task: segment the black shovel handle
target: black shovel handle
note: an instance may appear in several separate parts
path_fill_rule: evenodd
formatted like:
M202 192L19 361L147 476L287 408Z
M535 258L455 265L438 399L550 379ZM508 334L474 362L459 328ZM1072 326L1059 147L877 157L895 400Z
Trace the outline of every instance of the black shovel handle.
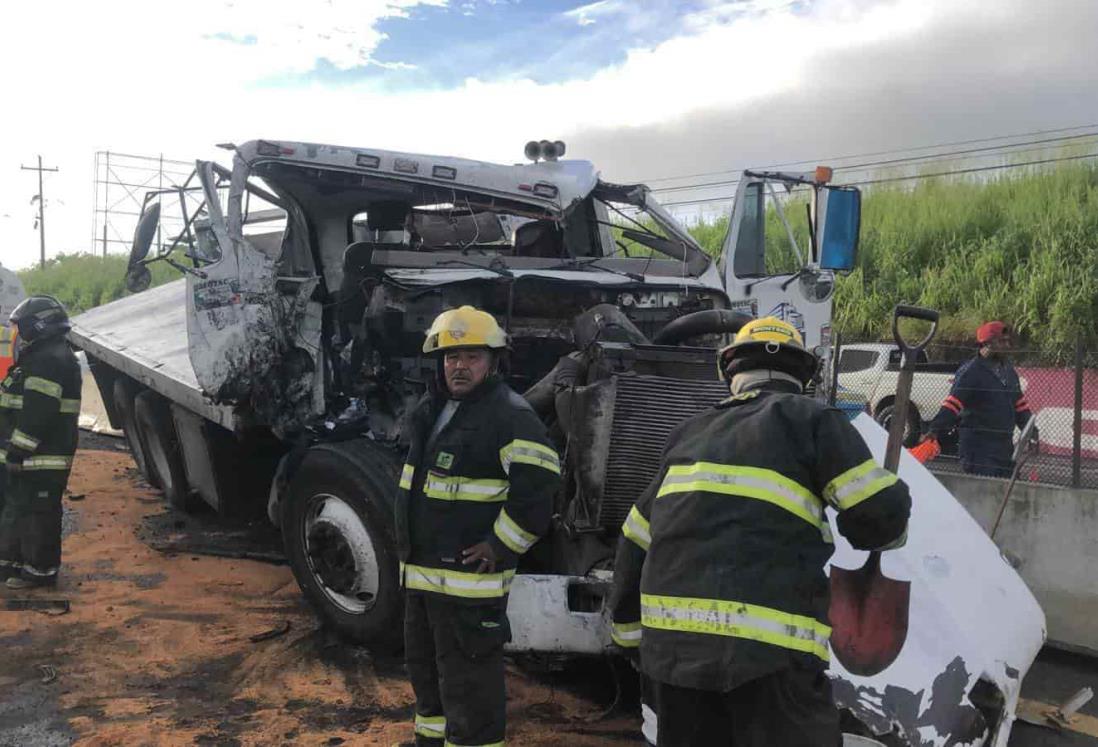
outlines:
M894 340L902 355L901 364L885 456L885 469L897 473L909 405L915 365L919 353L923 351L935 335L939 319L939 313L935 310L910 305L898 305L894 308L892 326ZM899 328L899 323L902 318L916 319L930 322L930 328L923 338L912 344L904 339Z
M938 311L922 307L901 304L894 307L892 324L893 338L902 355L901 368L909 368L913 370L917 354L923 351L935 335L940 316ZM930 323L930 328L923 338L916 342L909 342L904 339L899 329L899 321L904 318L922 320Z

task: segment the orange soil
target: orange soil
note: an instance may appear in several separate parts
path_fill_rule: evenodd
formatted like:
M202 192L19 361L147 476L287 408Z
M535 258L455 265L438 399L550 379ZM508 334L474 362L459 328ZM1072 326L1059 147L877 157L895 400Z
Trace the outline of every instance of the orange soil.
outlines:
M82 450L77 456L68 491L86 496L81 502L66 502L66 511L75 515L75 529L65 540L61 586L55 591L36 590L33 595L71 599L71 613L0 612L0 674L0 703L29 681L46 691L78 745L388 745L413 738L408 721L413 698L398 659L373 656L369 651L340 644L318 629L287 568L244 560L163 554L149 548L134 535L143 517L165 510L157 493L135 479L128 454ZM512 666L508 668L510 745L634 745L639 723L632 715L594 720L604 707L554 687ZM281 626L286 620L292 625L288 634L256 644L248 636ZM56 681L42 686L40 664L50 664L58 672ZM0 746L8 741L0 719Z

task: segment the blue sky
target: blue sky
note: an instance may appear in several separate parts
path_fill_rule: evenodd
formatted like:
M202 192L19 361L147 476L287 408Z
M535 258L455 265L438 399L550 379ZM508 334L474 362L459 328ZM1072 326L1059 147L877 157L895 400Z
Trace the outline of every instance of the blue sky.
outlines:
M672 38L694 32L698 15L719 7L724 21L739 13L748 13L756 2L715 2L711 0L646 0L599 0L590 3L567 0L458 0L445 6L418 6L409 9L406 16L382 18L374 27L385 36L372 51L370 63L344 68L323 57L317 60L315 69L290 75L281 74L265 80L263 85L284 86L315 84L346 85L369 83L391 90L452 88L470 77L485 80L527 79L542 85L588 77L597 71L623 62L630 50L652 48ZM769 6L798 6L797 2L771 2Z

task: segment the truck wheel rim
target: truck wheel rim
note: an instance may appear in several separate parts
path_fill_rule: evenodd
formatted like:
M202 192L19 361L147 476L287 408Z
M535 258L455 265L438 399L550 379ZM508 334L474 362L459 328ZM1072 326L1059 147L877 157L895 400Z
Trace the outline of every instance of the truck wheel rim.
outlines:
M307 562L317 584L334 605L351 614L363 614L374 605L379 587L379 571L376 551L365 525L354 508L337 496L325 493L313 496L303 528Z

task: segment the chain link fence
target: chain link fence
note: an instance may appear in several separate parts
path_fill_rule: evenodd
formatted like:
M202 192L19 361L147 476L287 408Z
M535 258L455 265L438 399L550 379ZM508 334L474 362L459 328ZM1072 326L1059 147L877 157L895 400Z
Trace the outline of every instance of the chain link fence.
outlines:
M966 381L984 382L988 385L954 389L958 369L977 355L974 346L934 344L917 363L912 389L912 404L905 429L905 445L915 445L937 419L936 431L946 424L953 425L939 438L943 453L928 465L935 471L968 472L1008 478L1016 465L1020 480L1074 487L1098 489L1098 351L1088 350L1081 344L1054 357L1023 349L1011 351L1008 357L1021 392L1021 397L1004 391L1015 383L1008 369L992 367ZM840 350L838 382L842 389L865 398L870 412L883 426L890 426L900 360L894 345L886 342L843 342ZM1015 465L1010 458L1029 413L1034 416L1037 435Z

